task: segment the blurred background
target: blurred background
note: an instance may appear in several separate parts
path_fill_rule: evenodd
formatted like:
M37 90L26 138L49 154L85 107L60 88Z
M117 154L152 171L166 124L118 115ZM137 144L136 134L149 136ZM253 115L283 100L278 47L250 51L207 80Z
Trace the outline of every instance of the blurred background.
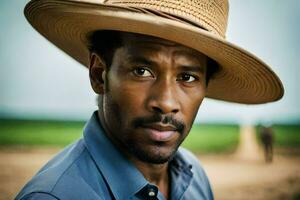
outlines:
M248 50L256 55L272 67L282 81L285 88L285 96L278 102L260 105L243 105L207 99L203 103L200 109L194 126L188 138L182 145L190 149L198 155L210 178L215 192L216 199L300 199L300 103L299 98L300 86L298 82L300 73L299 61L300 51L300 1L296 0L281 1L271 0L261 1L257 0L247 1L231 0L227 39L233 43ZM11 199L41 166L63 147L80 137L85 122L97 108L95 95L91 89L86 69L46 40L29 25L23 14L23 10L28 0L0 0L0 7L0 159L0 199Z

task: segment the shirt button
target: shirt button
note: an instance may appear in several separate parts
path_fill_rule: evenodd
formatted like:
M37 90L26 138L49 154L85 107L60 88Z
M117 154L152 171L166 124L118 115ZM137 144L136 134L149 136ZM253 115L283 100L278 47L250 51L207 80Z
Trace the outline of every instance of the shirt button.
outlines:
M148 196L153 197L155 196L155 192L153 191L149 191L148 194Z
M149 188L148 191L148 195L149 197L153 197L156 196L156 192L155 192L154 188Z

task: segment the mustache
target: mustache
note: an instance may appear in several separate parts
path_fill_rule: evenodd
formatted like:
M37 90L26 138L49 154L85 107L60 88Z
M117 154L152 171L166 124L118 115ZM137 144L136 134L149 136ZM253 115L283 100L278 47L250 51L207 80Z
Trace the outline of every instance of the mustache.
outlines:
M175 118L173 115L168 115L154 114L154 115L147 117L139 117L134 119L132 123L135 128L142 127L143 127L148 124L158 123L167 124L174 126L179 133L183 133L183 131L185 128L186 127L184 122L181 121L176 119Z

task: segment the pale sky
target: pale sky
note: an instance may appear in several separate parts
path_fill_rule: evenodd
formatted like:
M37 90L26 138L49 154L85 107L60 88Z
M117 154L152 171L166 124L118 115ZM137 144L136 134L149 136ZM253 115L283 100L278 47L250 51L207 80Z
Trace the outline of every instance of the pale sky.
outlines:
M0 23L1 27L0 38L0 117L34 118L39 119L45 118L58 119L88 119L93 111L97 109L95 101L95 96L90 86L87 70L71 58L52 45L31 27L23 15L23 9L28 0L0 0ZM268 123L275 122L300 122L300 104L299 97L300 87L298 81L300 73L299 59L300 55L300 0L294 0L281 1L275 0L253 0L249 1L231 0L230 7L229 24L227 34L227 39L237 45L244 48L253 53L270 65L282 80L285 88L285 97L278 102L260 105L243 105L207 99L203 103L197 117L197 121L204 122L232 122L245 123L264 122Z

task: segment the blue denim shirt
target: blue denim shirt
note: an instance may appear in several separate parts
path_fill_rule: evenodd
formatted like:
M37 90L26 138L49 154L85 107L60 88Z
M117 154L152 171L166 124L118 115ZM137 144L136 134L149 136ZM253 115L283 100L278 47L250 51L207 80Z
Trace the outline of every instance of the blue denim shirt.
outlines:
M153 200L157 199L161 200L165 199L156 186L148 182L137 168L119 152L119 151L110 141L103 132L103 130L97 116L97 112L95 112L85 127L83 138L67 147L46 164L23 188L16 198L18 200L36 199L43 200L108 200L112 199L121 200L131 200L146 199ZM191 200L213 199L212 192L207 177L198 160L187 150L180 148L173 159L169 164L171 185L170 198L176 200L182 199Z

